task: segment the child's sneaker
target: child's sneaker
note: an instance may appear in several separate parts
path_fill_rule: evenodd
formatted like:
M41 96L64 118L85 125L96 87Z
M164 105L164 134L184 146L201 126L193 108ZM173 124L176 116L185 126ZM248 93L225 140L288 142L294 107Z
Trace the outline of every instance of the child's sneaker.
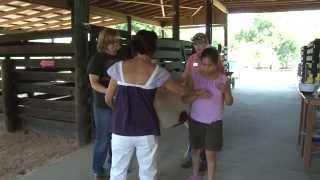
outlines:
M202 177L200 176L191 176L191 178L190 176L188 180L202 180Z

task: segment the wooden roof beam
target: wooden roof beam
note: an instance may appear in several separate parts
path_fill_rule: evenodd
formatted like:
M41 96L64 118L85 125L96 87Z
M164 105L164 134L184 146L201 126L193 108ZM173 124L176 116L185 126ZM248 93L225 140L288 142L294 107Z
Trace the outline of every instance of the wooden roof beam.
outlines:
M115 18L119 18L125 21L127 16L131 16L133 20L142 22L155 25L160 25L160 22L155 21L139 17L135 16L131 14L125 14L114 11L109 9L97 7L98 6L90 6L90 12L95 15L104 16L110 16ZM51 7L53 7L65 9L70 9L70 7L68 5L68 0L20 0L22 1L31 3L35 3L45 5Z
M0 34L12 34L24 32L25 31L19 30L9 30L5 28L0 28Z
M224 1L224 4L229 6L230 5L239 5L243 6L248 5L261 5L268 6L278 4L290 4L294 3L307 4L320 2L317 0L258 0L260 1L254 0L256 1L248 0L234 0L232 1Z
M203 7L204 9L204 6L200 6L191 16L194 16L198 14L202 9Z
M35 8L39 7L39 5L30 5L28 6L21 7L11 6L13 7L17 8L16 9L0 13L0 17L3 18L4 18L4 16L10 15L18 13L22 11L29 10L31 10Z
M0 3L0 5L5 5L13 1L14 0L1 0Z
M69 29L72 27L69 25L62 25L58 27L51 26L50 28L49 26L44 28L31 29L27 31L41 31L45 29L55 30L64 29ZM123 23L119 21L113 21L115 22L103 23L97 23L93 25L95 25L107 27L108 26L119 24Z
M269 4L270 5L258 6L228 6L231 13L252 13L271 12L277 12L290 11L309 10L313 10L320 9L320 2L314 2L312 3L305 3L293 4L295 3L286 4L278 5L280 4L275 5Z
M29 26L34 27L34 24L48 24L50 23L47 23L47 22L55 20L60 22L64 22L65 23L69 21L70 20L61 20L64 18L71 17L71 14L57 14L57 16L50 18L43 18L42 20L33 22L29 22L25 24L20 25L16 25L12 27L8 28L11 29L18 29L20 28ZM55 24L56 23L51 23L51 24ZM41 27L43 26L38 26Z
M19 0L21 1L35 4L39 4L48 6L58 8L66 9L70 9L69 4L68 6L68 1L70 0Z
M139 4L135 4L138 6L135 6L131 5L133 6L128 6L125 8L121 9L122 12L123 10L123 12L127 10L127 11L134 12L139 12L137 11L141 12L145 10L146 9L150 9L150 7L149 8L144 5ZM158 7L151 7L151 8L156 9L158 9Z
M204 6L205 5L205 1L200 0L202 1L196 1L198 0L192 1L188 0L186 1L182 1L181 4L183 4L185 6L189 6L197 8L200 6Z
M164 1L162 0L160 0L161 8L163 18L164 17L166 17L166 13L164 5Z
M132 10L136 9L133 7L138 7L142 5L139 4L134 4L130 6L126 6L121 9L124 10L128 10L128 9Z
M53 13L57 11L57 9L50 9L52 10L44 11L39 11L38 9L38 13L30 15L25 15L18 13L17 14L22 16L22 17L14 19L11 19L0 23L0 25L8 24L20 21L25 21L32 18L42 18L41 16L47 15ZM20 12L22 12L21 10Z
M27 31L29 32L36 31L51 30L56 30L68 28L71 28L71 24L69 25L61 25L57 26L59 25L51 26L47 25L45 26L33 28L28 29Z
M54 27L57 26L57 29L63 29L59 27L63 26L65 27L70 26L71 28L71 21L69 20L67 21L60 21L55 23L47 24L43 26L35 27L31 27L33 28L28 29L28 31L38 30L47 29L51 30L54 29L50 27Z
M150 18L151 18L153 17L149 17L149 14L157 14L159 17L161 14L161 9L159 8L146 8L142 10L141 11L136 13L137 16L147 16Z
M117 0L115 1L122 2L133 3L137 3L143 5L149 5L161 7L162 6L171 8L173 7L172 5L164 4L157 3L145 2L134 0ZM180 6L180 8L185 9L191 9L195 10L198 8L184 6Z
M264 7L269 6L267 7L275 6L292 5L306 5L306 3L301 1L299 2L275 2L265 3L259 2L243 3L238 3L226 4L230 7L255 7L260 6ZM317 4L320 2L316 2L310 1L312 2L307 3L309 5L313 4Z
M212 0L212 2L213 6L214 6L221 11L226 14L228 14L229 13L227 7L222 3L218 0Z
M108 9L102 8L100 8L95 6L91 6L90 9L90 10L92 13L93 14L103 16L107 15L113 17L117 17L123 20L124 21L126 20L127 16L131 16L133 20L149 24L156 25L160 25L160 22L155 21L151 20L150 20L136 16L128 14L127 15L117 12Z
M96 4L96 6L103 7L107 7L111 9L111 8L114 9L121 9L128 6L127 4L123 3L116 3L108 1L104 2L102 2L98 4Z
M104 27L118 24L120 24L125 22L117 21L113 21L109 22L104 22L93 24L95 25L102 26L106 26Z
M57 29L61 29L69 27L71 28L71 21L69 20L67 21L60 21L55 23L47 24L43 26L38 27L34 27L27 30L30 31L37 31L45 29L49 29L52 30ZM103 17L100 19L93 19L91 16L90 18L90 22L94 22L102 20L101 21L100 23L96 23L95 25L99 25L103 24L107 25L120 24L120 22L116 20L108 21L108 22L104 20L108 19L107 17Z

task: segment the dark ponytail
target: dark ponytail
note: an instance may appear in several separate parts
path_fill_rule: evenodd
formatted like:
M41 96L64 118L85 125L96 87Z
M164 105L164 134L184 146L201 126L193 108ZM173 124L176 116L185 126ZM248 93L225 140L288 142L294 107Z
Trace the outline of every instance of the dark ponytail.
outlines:
M140 54L144 54L150 56L152 56L156 50L157 40L158 38L155 32L153 31L140 30L135 36L134 35L130 43L133 55L135 56L139 53Z

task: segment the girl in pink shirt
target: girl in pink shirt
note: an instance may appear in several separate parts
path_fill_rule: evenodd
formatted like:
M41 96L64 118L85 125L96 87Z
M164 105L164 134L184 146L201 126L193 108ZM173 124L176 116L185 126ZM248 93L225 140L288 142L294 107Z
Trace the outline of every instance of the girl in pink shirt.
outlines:
M201 54L205 49L210 47L209 41L205 33L197 33L192 39L193 47L195 51L195 53L191 55L188 59L186 64L185 69L182 75L182 80L183 84L186 84L186 80L191 77L191 75L194 71L198 71L198 67L200 62L200 58ZM186 157L185 161L181 164L181 167L186 168L191 168L192 166L192 160L191 147L189 142L188 148L186 153ZM207 167L205 156L205 152L203 150L201 153L201 163L199 171L205 171ZM186 127L189 128L188 123L185 123ZM188 110L188 114L189 116L189 112Z
M208 180L213 180L215 175L216 163L216 152L220 151L222 147L223 138L222 124L224 103L228 105L233 105L233 99L229 84L227 82L227 78L219 69L219 54L216 48L207 48L201 54L199 66L199 70L192 72L187 84L188 84L189 88L197 92L192 95L184 97L185 102L191 103L191 108L189 128L190 140L192 151L193 174L189 180L200 180L199 171L200 158L199 158L201 149L205 149L208 169Z
M195 53L190 56L187 61L184 73L182 75L182 80L185 85L187 79L190 78L193 73L199 70L199 66L202 52L206 49L210 47L209 41L206 34L202 33L197 33L192 39L193 46L195 51ZM188 147L186 159L181 165L184 168L191 168L192 164L192 162L191 147L189 143ZM198 170L202 171L206 170L207 166L205 157L205 153L203 150L201 153L201 162L200 169ZM224 71L223 63L219 59L219 71L223 73ZM186 125L188 129L188 124L186 124ZM189 112L188 115L190 115Z

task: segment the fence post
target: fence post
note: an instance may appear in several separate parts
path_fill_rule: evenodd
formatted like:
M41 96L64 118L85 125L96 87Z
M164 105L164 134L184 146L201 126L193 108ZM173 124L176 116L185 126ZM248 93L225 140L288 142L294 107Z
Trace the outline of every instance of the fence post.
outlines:
M77 135L79 147L88 144L90 141L90 110L88 104L88 76L86 71L89 57L88 36L88 32L85 27L85 24L89 22L89 5L87 0L78 0L74 1L72 22L73 20L73 35L72 40L75 52L75 93L75 115L77 126Z
M2 83L3 109L5 120L5 126L7 131L9 132L13 132L16 130L21 129L22 125L22 122L18 119L17 114L17 104L16 85L14 76L15 74L15 68L14 61L10 59L11 58L7 56L2 62Z

